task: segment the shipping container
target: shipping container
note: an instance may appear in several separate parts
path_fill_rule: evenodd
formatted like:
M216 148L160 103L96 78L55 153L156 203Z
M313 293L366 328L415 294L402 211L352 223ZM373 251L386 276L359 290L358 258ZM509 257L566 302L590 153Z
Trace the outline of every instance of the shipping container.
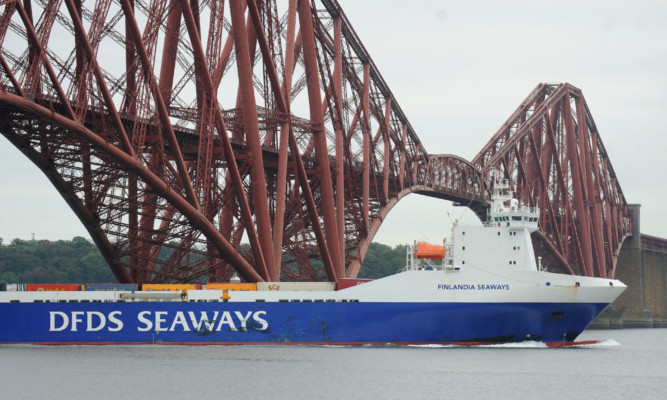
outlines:
M80 291L80 284L25 284L25 291Z
M184 301L188 297L180 291L172 290L164 291L166 290L151 290L153 291L144 292L140 291L134 292L128 292L112 293L118 297L118 299L128 301Z
M257 283L210 283L205 286L205 289L210 290L218 290L239 291L257 291Z
M142 284L142 291L180 291L197 290L201 289L202 285L198 284Z
M24 284L12 284L8 283L6 287L6 291L14 292L19 291L25 291Z
M257 291L331 291L335 290L335 284L331 282L257 282Z
M444 259L445 255L445 250L444 246L437 245L433 245L426 242L418 242L414 255L419 259L440 260Z
M84 284L82 288L83 291L134 291L138 290L138 284Z
M351 287L359 285L372 281L372 279L362 279L344 278L340 278L342 279L338 279L337 286L337 290L342 290Z

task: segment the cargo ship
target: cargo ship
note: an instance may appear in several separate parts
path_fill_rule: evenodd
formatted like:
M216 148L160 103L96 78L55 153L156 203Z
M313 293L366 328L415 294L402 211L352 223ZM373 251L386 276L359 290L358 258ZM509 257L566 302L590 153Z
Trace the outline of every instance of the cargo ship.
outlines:
M71 344L267 344L356 345L470 344L541 341L551 346L573 344L580 333L612 302L626 289L619 280L550 273L535 257L530 235L538 226L539 210L522 205L510 196L506 183L496 182L486 223L471 226L455 223L449 240L440 245L418 242L408 248L405 267L394 275L370 281L341 279L337 283L309 282L211 283L207 285L87 285L78 286L12 285L0 293L0 343Z

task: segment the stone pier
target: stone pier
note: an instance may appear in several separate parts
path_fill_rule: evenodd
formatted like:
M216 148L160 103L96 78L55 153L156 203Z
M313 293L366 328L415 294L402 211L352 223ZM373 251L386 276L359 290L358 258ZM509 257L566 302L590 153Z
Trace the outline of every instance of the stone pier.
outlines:
M667 239L646 235L640 233L640 205L634 204L630 206L634 213L634 222L633 237L626 239L620 252L615 274L615 278L624 282L629 287L591 326L591 328L626 328L649 327L667 327Z

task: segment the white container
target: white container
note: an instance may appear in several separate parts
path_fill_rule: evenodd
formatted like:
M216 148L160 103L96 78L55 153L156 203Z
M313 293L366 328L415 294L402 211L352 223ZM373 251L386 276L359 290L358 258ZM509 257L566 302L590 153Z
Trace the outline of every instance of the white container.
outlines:
M257 291L335 291L335 284L331 282L257 282Z
M16 292L17 291L23 291L24 289L24 285L22 284L12 284L8 283L6 286L6 291Z

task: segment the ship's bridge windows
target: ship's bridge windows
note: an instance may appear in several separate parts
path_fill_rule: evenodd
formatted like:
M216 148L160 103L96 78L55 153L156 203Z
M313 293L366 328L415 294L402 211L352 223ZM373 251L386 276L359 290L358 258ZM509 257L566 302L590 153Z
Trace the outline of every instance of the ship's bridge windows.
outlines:
M512 216L512 220L515 221L521 221L521 217L519 216Z

